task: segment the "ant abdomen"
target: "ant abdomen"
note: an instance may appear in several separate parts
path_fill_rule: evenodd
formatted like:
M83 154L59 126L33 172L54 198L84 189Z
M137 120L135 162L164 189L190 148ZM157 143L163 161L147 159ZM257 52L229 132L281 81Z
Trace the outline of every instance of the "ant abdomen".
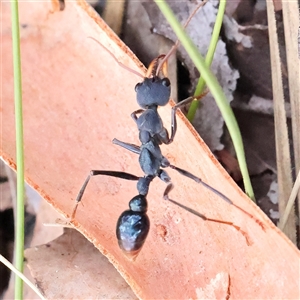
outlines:
M148 216L144 213L134 212L130 210L126 210L128 211L123 212L119 218L117 224L116 232L119 246L126 256L132 259L134 259L141 249L147 237L149 230L150 226L150 222Z
M143 245L147 237L150 227L150 222L148 217L146 213L147 211L147 204L146 197L142 195L138 195L131 200L129 204L130 209L123 212L119 218L117 223L116 232L117 237L119 246L126 256L130 258L130 259L134 259L142 248Z

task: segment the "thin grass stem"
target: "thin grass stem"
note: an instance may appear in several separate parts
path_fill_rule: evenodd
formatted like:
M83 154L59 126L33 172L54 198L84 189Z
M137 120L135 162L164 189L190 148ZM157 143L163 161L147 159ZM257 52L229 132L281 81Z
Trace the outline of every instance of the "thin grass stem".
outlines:
M25 191L24 182L24 164L23 141L23 128L22 105L22 89L21 66L20 39L19 25L18 0L11 0L12 26L13 69L14 71L14 88L15 110L16 141L16 150L17 172L17 216L15 228L15 263L16 267L21 273L23 272L24 250L24 189ZM18 275L15 279L15 299L23 299L23 281Z
M218 42L224 14L226 5L226 0L221 0L220 2L216 20L212 34L211 39L208 50L205 59L206 66L210 68ZM199 101L193 101L191 104L187 114L187 117L190 122L192 122L195 116L199 103ZM205 82L202 76L201 76L197 84L194 94L194 96L200 95L203 91L205 86Z
M249 175L247 167L242 139L240 131L236 120L232 110L215 76L206 65L205 61L192 41L186 34L183 28L174 15L172 11L166 2L162 0L154 0L167 20L190 57L194 64L196 66L211 92L214 97L224 119L233 142L242 176L246 193L255 202L254 194Z

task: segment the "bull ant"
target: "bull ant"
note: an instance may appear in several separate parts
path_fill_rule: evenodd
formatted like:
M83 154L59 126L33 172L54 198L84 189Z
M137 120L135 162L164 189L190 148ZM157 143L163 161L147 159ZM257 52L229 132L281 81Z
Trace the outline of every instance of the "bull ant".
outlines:
M163 198L175 204L205 220L226 224L232 226L242 233L248 241L247 234L231 222L222 221L209 218L169 198L169 193L174 187L168 174L164 169L168 167L204 186L230 204L233 205L252 217L254 217L237 206L227 197L194 175L187 171L170 164L167 158L163 156L160 147L161 143L168 144L172 143L177 130L176 113L177 109L189 103L194 99L200 99L204 96L195 97L190 97L174 106L171 115L171 134L169 135L157 110L159 106L164 106L169 102L171 87L169 79L167 77L167 59L171 53L164 55L160 55L152 61L142 82L138 83L135 87L137 102L141 108L133 112L131 116L137 125L139 133L140 146L113 139L113 143L139 155L139 163L144 175L142 178L126 172L103 170L92 170L86 179L76 198L76 204L72 213L71 219L74 218L78 204L82 199L84 192L91 177L99 175L109 176L128 180L137 181L137 186L138 194L131 199L129 203L129 209L123 212L117 221L116 232L119 246L126 256L131 259L135 259L142 247L147 237L150 227L150 223L147 213L147 196L151 182L156 176L168 185L163 194ZM113 54L96 40L92 38L112 56L119 65L127 69L127 67L121 64ZM140 76L142 75L132 70L131 71ZM178 47L171 48L170 52Z

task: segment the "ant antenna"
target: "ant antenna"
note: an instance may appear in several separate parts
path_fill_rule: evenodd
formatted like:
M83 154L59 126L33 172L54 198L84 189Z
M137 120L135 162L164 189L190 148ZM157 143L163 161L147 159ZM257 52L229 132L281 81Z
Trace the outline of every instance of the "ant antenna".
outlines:
M157 77L159 73L162 69L164 75L167 74L167 66L166 62L178 47L180 43L178 39L177 40L170 50L166 55L162 55L158 56L153 64L150 69L148 68L147 75L146 77L152 76L156 75ZM89 36L88 38L89 38L93 40L105 50L105 51L109 53L119 66L128 71L144 79L145 77L145 76L133 69L120 62L112 52L98 41L98 40L93 37ZM192 13L187 20L183 27L186 28L198 10L208 2L208 0L205 0L199 4ZM162 60L158 63L159 59L161 59Z
M140 73L131 68L120 62L118 60L112 52L103 45L97 40L94 38L89 36L88 38L92 39L93 40L101 46L104 50L108 52L117 63L119 66L132 73L142 78L144 78L144 76Z
M175 52L178 47L179 47L180 43L179 39L177 39L175 43L171 48L167 54L165 56L160 62L156 71L156 75L157 77L162 67L173 53ZM200 8L205 5L208 1L209 0L205 0L199 4L194 10L187 20L186 21L183 27L185 30L191 20Z

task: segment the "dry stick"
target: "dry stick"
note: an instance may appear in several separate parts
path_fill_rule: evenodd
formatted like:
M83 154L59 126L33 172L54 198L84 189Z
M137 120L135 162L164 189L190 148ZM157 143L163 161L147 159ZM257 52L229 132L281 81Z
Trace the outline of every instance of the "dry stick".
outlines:
M275 139L276 145L276 160L278 175L279 205L279 209L280 215L285 210L291 190L292 190L293 182L291 174L291 158L289 144L287 124L286 113L284 107L284 97L282 79L281 61L280 60L276 22L274 9L274 5L272 1L267 1L267 11L269 32L270 55L272 71L272 84L274 104ZM296 228L295 211L290 213L284 233L291 239L294 244L296 244Z
M283 215L280 219L280 221L278 225L279 228L283 231L284 228L288 219L290 213L292 209L297 196L297 194L300 189L300 170L292 190L291 194L289 198Z
M282 1L282 8L284 27L284 32L286 49L286 53L288 76L289 92L291 109L292 133L293 140L294 158L295 167L296 175L300 170L300 137L299 133L300 123L300 89L299 85L300 65L299 54L300 56L300 48L297 49L297 35L298 37L298 48L299 46L300 29L299 14L299 1ZM298 215L300 210L300 192L298 195Z
M0 254L0 262L1 262L8 268L18 276L34 291L41 299L45 299L38 289L24 274L19 271L4 257Z

